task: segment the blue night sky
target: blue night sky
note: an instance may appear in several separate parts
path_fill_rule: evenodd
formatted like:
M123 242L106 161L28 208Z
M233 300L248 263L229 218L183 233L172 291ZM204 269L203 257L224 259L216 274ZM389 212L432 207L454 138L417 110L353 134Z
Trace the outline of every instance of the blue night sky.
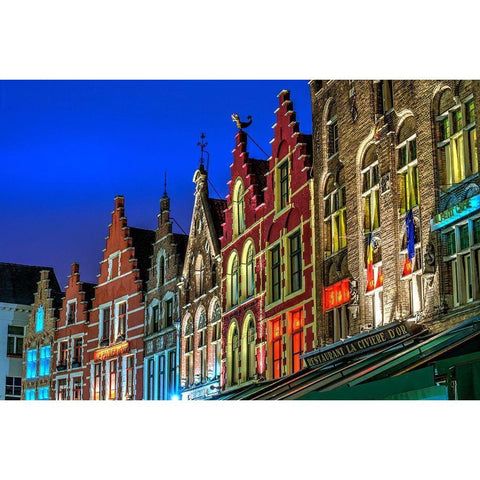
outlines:
M311 111L308 81L269 81L0 81L0 156L2 168L0 195L0 216L2 223L0 261L54 267L61 287L66 285L71 262L79 261L82 281L96 282L115 195L124 195L128 225L151 229L156 227L160 199L163 193L164 171L168 172L168 190L172 205L172 215L185 231L189 230L194 188L192 179L200 158L198 143L202 131L206 133L210 156L209 177L222 198L226 196L236 129L230 115L236 111L243 120L250 114L254 120L247 132L269 155L278 93L289 88L302 133L311 133ZM250 141L250 155L260 159L266 156Z

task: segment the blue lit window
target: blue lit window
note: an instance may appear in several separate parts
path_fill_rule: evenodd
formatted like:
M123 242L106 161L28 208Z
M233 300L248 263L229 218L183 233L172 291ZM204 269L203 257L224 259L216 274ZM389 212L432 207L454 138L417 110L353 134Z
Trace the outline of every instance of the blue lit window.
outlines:
M43 306L40 306L37 311L36 314L36 332L38 332L43 331L44 325L44 311Z
M44 376L49 375L50 369L50 361L51 347L49 346L48 346L41 347L40 352L39 376Z
M31 379L36 377L37 361L37 350L35 349L30 349L32 350L27 350L27 358L26 373L26 377L27 379Z
M49 400L49 387L42 387L38 389L38 400Z
M35 400L35 389L28 389L26 390L25 391L25 400Z

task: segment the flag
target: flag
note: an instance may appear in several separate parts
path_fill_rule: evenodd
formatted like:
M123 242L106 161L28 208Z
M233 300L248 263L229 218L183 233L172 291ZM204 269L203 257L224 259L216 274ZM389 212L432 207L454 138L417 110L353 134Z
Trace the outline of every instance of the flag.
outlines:
M369 235L369 240L367 248L367 287L366 292L373 290L375 287L374 281L373 258L373 235L371 232Z
M403 276L406 276L412 273L413 269L413 262L415 255L415 240L414 223L412 210L411 209L407 211L405 219L406 224L407 244L407 256L406 254L403 270Z

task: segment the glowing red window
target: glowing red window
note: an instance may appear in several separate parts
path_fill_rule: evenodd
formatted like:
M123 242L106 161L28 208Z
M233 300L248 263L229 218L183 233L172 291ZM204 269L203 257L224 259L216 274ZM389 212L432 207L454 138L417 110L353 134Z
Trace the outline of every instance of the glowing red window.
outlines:
M280 319L277 319L272 322L272 348L273 356L272 354L273 362L273 378L280 378L282 373L282 368L281 370L282 362L282 340L281 323Z
M301 358L300 358L303 353L303 346L304 340L303 327L302 310L295 311L291 314L292 336L292 372L294 373L300 370L303 362Z

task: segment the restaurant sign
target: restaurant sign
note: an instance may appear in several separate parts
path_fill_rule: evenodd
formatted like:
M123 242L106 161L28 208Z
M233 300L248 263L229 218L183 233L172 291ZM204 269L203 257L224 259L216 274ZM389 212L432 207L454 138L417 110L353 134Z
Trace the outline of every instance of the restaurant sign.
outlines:
M458 220L467 216L480 208L480 194L466 199L459 203L435 215L431 221L431 231L433 231L446 226Z
M94 361L100 361L104 360L121 355L129 351L129 341L122 341L124 342L107 347L99 349L94 352Z
M389 327L370 332L368 335L359 335L357 339L352 338L335 347L328 347L322 350L310 354L303 357L308 367L313 367L327 363L336 360L362 353L366 351L384 346L395 340L411 335L409 331L404 323L397 323Z

